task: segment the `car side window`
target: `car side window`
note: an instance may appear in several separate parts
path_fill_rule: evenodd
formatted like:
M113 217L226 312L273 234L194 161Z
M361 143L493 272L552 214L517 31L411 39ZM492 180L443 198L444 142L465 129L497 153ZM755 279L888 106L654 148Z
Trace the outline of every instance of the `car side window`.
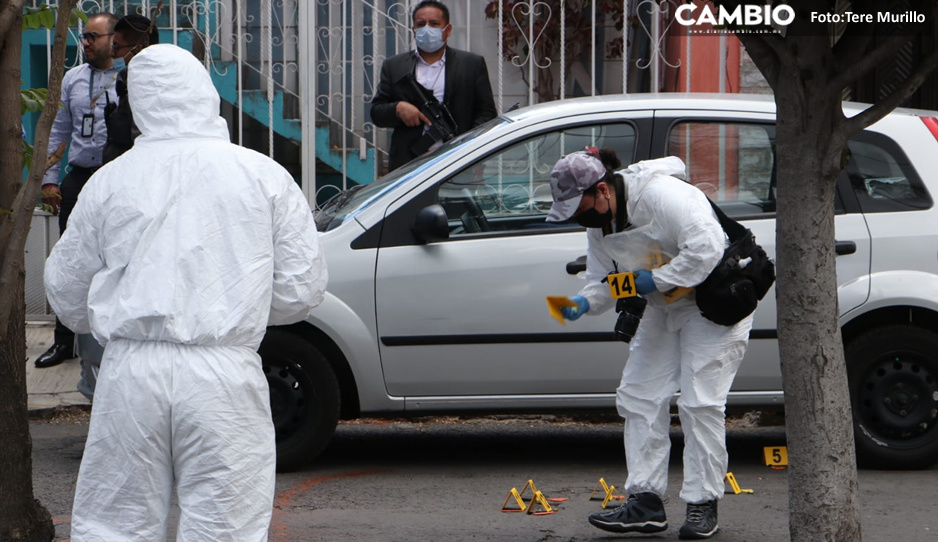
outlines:
M549 179L552 168L560 157L571 152L594 146L598 148L608 147L614 149L624 165L634 160L636 141L636 128L628 123L571 127L538 135L504 148L469 166L439 185L438 190L439 202L446 212L449 222L451 239L476 234L526 233L547 231L558 226L544 221L552 203Z
M679 122L671 126L668 143L668 154L681 158L687 166L690 183L698 187L731 217L754 217L775 212L776 205L775 190L775 127L771 124L756 124L712 122Z
M850 160L845 170L863 212L892 212L927 209L932 206L932 200L924 185L902 150L895 142L886 136L875 132L866 131L856 134L849 142Z

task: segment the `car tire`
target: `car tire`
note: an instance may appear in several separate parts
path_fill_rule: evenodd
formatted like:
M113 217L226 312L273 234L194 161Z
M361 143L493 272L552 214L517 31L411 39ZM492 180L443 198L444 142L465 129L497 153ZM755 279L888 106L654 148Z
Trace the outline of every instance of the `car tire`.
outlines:
M339 385L333 369L323 354L313 345L299 336L281 329L269 328L259 350L270 390L271 409L276 433L277 467L278 472L289 472L302 467L322 452L334 434L340 411L340 396Z
M891 325L865 332L850 342L845 350L851 398L858 465L865 468L886 469L920 469L930 467L938 458L938 353L938 334L912 325Z

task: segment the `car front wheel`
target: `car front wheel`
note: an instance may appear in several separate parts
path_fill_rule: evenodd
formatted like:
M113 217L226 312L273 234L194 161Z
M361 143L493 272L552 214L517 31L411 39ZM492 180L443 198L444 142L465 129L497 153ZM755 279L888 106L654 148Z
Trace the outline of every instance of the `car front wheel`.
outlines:
M282 329L269 328L259 350L270 391L270 404L276 433L277 469L280 473L296 470L313 459L326 447L334 432L338 422L340 399L338 381L330 364L320 351L306 340Z
M920 469L928 467L938 459L938 346L938 334L912 325L892 325L868 331L850 342L845 350L853 414L858 463L861 467L883 469Z

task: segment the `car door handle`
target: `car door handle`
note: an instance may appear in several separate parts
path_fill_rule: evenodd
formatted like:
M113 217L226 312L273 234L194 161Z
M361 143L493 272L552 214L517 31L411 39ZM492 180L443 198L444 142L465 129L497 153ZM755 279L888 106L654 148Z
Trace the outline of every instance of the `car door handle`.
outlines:
M838 255L843 255L852 254L856 252L857 247L855 241L835 241L835 253Z
M573 275L577 275L578 273L586 270L586 255L577 258L575 261L569 262L566 265L566 273Z

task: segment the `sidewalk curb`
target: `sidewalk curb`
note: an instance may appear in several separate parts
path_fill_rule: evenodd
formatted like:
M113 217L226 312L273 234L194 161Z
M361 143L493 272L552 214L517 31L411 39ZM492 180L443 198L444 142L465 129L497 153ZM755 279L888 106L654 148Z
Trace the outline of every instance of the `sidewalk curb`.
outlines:
M75 412L91 412L91 404L86 405L64 405L53 407L32 409L28 411L28 419L31 421L46 421L51 420L64 413Z

